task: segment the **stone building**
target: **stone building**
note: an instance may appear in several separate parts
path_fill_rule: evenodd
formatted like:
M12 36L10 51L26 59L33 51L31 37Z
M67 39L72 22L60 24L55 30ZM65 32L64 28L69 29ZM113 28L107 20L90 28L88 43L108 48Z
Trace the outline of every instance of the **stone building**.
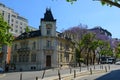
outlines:
M46 11L44 15L44 19L43 17L40 22L39 30L33 31L26 33L26 32L21 34L21 35L16 38L13 44L11 56L11 67L13 67L17 70L21 70L19 69L26 70L38 70L46 68L61 67L66 67L71 66L73 65L75 61L74 50L74 46L71 41L72 40L68 38L61 33L56 31L56 18L55 20L52 14L51 9L46 9Z

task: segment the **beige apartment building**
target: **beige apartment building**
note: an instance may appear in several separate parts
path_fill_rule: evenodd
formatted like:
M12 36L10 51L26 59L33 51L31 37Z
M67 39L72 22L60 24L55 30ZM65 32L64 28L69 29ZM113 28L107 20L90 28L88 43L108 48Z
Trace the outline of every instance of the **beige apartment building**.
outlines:
M61 67L66 67L73 66L75 61L74 48L74 47L70 39L63 35L63 33L60 33L56 31L56 18L55 20L50 9L46 9L46 11L44 15L44 19L43 17L40 22L39 30L33 31L26 33L26 32L21 34L21 35L16 38L13 44L11 58L11 65L12 69L13 67L17 70L38 70L46 68Z

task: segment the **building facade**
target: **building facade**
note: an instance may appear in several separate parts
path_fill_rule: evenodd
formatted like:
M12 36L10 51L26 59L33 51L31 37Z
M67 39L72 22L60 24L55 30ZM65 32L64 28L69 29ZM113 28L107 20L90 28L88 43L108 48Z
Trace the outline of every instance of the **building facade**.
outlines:
M1 3L0 4L0 15L1 13L3 17L6 22L10 25L11 29L8 31L13 34L13 36L17 37L18 36L22 33L24 33L26 28L28 25L28 20L25 18L20 16L18 13L14 12L14 10L8 7ZM2 65L3 69L5 64L9 64L10 60L11 52L11 48L7 46L6 47L5 45L1 47L0 45L0 68ZM30 26L30 30L37 30L35 28L31 27Z
M66 37L61 35L62 33L57 32L56 29L56 18L55 20L50 9L46 9L46 11L44 15L44 18L41 19L40 24L39 30L33 31L27 33L23 33L15 39L14 43L13 44L11 58L12 58L11 63L11 67L13 67L17 70L38 70L46 68L59 67L72 66L72 63L73 65L75 61L74 52L74 46L71 42L71 40L66 38Z
M15 36L17 36L24 32L25 32L26 25L27 27L28 25L28 20L25 18L20 16L18 13L14 12L14 10L8 7L1 3L0 4L0 11L3 16L4 20L11 26L11 29L8 31L10 32Z

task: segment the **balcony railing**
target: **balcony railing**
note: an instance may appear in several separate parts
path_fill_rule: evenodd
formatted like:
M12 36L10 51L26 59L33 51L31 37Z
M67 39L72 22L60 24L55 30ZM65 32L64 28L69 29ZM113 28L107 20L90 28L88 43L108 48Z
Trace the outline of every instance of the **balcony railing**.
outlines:
M52 46L44 46L43 49L49 50L53 50L55 48Z
M30 51L30 48L28 47L24 48L20 48L16 50L19 52L24 51Z

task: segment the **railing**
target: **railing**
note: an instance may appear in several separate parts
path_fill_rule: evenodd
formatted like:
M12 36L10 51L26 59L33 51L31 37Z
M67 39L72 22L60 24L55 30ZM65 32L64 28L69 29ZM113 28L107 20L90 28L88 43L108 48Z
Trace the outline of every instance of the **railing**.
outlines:
M20 48L16 50L18 51L29 51L31 49L28 47L24 48Z
M53 46L46 46L42 49L51 50L55 49L54 48Z

